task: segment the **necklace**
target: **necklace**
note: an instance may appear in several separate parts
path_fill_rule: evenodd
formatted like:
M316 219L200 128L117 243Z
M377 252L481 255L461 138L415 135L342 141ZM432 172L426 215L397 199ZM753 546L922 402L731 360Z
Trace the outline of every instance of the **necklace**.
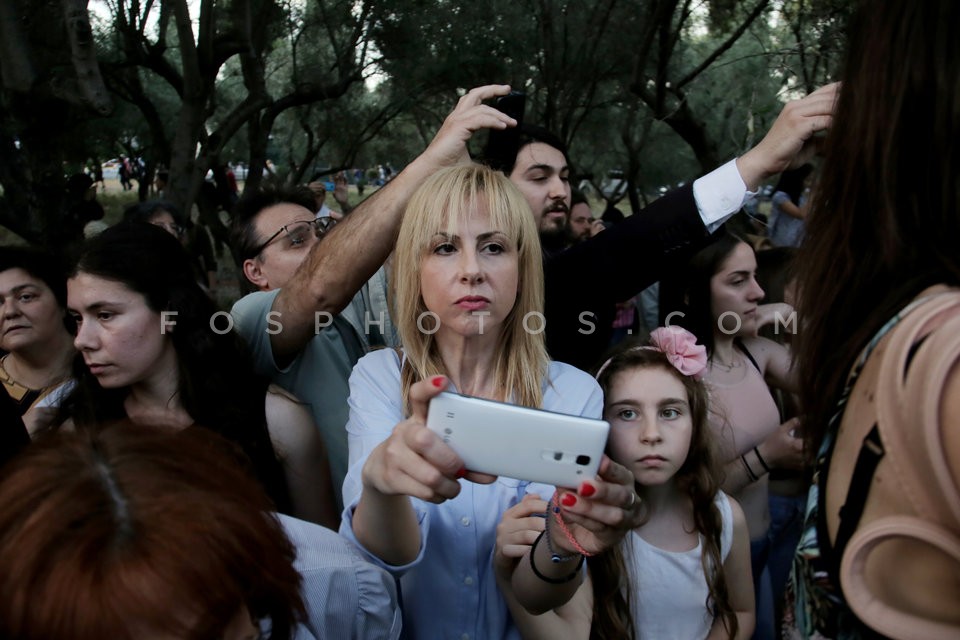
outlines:
M63 375L55 377L47 383L37 388L31 388L16 380L7 368L7 359L10 354L5 354L0 359L0 380L8 389L12 396L15 391L20 397L29 392L36 392L41 393L60 384L67 377Z
M743 364L743 357L737 357L736 361L729 364L725 363L715 355L711 358L710 365L723 371L729 372L735 369L740 368Z
M37 394L39 391L30 388L16 381L6 368L5 363L8 354L0 358L0 381L6 392L18 403L30 394ZM31 398L29 402L33 402L35 398Z

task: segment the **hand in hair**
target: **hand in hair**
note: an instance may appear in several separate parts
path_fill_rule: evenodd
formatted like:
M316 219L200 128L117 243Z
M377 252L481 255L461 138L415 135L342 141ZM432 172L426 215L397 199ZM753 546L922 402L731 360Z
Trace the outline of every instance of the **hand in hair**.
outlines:
M430 144L420 157L428 159L439 167L444 167L471 162L466 143L476 131L486 128L495 129L505 129L517 124L515 120L491 106L483 104L484 100L508 94L510 90L509 85L487 85L473 89L460 98L455 108L448 116Z
M815 134L830 127L834 108L840 88L840 83L832 83L820 88L804 98L787 103L767 134L759 144L737 159L737 167L748 189L754 191L767 178L790 168L798 167L809 161L816 152L819 141Z

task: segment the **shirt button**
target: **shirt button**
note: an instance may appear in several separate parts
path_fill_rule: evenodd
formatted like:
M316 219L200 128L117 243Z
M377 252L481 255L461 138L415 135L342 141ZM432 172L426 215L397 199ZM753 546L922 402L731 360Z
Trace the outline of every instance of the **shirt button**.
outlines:
M469 517L465 516L461 518L461 524L464 526L469 526L471 521Z
M472 577L468 576L464 579L464 584L468 586L472 585L474 581Z

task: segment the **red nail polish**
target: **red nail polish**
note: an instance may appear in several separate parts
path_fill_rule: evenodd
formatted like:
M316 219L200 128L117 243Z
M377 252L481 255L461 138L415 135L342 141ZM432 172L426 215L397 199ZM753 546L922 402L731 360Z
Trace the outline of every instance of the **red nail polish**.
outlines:
M577 502L577 499L575 495L570 493L565 493L561 499L561 503L563 506L570 507L574 506Z
M444 376L435 376L431 379L431 383L436 387L439 388L443 387L444 383Z
M581 484L579 492L581 496L586 497L590 497L596 493L596 489L591 485L585 482Z
M466 467L462 467L456 472L456 477L459 479L463 478L467 475L467 471Z

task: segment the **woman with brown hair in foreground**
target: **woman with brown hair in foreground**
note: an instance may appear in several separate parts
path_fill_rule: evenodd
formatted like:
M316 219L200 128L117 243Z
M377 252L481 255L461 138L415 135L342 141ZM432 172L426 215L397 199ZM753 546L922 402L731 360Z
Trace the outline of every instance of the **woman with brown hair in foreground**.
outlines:
M808 503L806 528L796 556L796 621L802 638L817 632L830 637L957 638L960 634L960 366L960 151L960 42L955 32L960 20L960 5L952 0L863 2L852 24L842 86L832 129L801 252L799 374L807 451L816 455L816 474Z
M60 432L40 438L8 466L0 480L0 637L43 640L214 638L229 640L335 637L398 638L400 624L393 582L387 575L361 560L347 542L322 527L269 512L272 506L256 479L239 467L230 444L207 430L151 428L122 423L91 432Z

